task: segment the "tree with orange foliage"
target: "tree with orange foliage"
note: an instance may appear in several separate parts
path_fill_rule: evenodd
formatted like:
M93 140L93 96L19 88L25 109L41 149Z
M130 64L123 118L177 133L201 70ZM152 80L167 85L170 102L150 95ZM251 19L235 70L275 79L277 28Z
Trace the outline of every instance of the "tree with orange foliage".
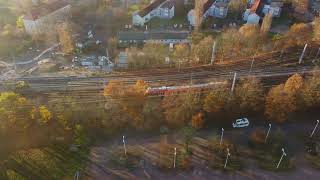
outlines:
M196 92L190 91L189 92L177 94L166 94L166 95L162 101L162 106L164 110L164 116L165 114L167 124L171 127L181 127L185 125L190 122L191 119L194 114L198 113L201 107L200 100L200 94Z
M295 24L291 26L289 30L286 34L282 41L284 48L286 48L294 46L302 46L309 42L312 38L312 33L313 35L312 28L309 24L299 23L300 24Z
M105 86L104 91L104 96L119 97L123 96L125 94L125 90L126 90L125 86L123 82L118 80L113 80L109 81L109 82L107 86Z
M286 82L284 86L284 90L286 93L291 94L295 96L297 95L302 88L304 84L304 81L302 76L298 74L295 74L291 76Z
M296 101L296 99L291 94L287 93L284 89L284 85L282 84L272 88L269 92L266 98L265 113L267 117L275 121L276 122L282 123L286 121L289 115L297 110Z
M196 129L200 129L203 128L204 124L204 113L202 112L200 112L198 113L192 117L192 122L191 120L192 127Z
M320 74L318 70L319 70L317 67L313 73L313 75L306 80L305 85L301 92L303 101L305 106L308 107L320 107Z
M265 97L263 88L261 83L259 79L252 77L251 77L241 81L239 86L237 86L235 90L235 94L236 102L239 107L239 109L242 113L255 112L259 111L263 109L264 97Z

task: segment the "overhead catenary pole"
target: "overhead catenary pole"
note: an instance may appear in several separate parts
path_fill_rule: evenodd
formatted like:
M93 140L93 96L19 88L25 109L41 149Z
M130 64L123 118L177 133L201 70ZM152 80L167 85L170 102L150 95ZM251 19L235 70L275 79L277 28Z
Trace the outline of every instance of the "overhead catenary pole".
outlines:
M314 60L312 62L314 63L316 61L320 54L320 48L318 48L318 50Z
M282 161L284 156L288 156L287 155L284 150L284 148L282 148L282 155L276 167L278 169L280 165L280 164Z
M234 74L232 86L231 91L232 94L234 91L235 86L237 75L236 71Z
M126 144L125 140L125 136L123 136L123 144L125 156L127 156Z
M215 40L212 48L212 55L211 60L211 64L212 66L215 60L215 56L216 46L216 42Z
M267 140L268 137L272 126L270 122L269 125L269 127L265 138L265 142L266 144Z
M176 166L176 157L177 153L176 148L174 148L174 169Z
M228 167L227 166L228 160L231 154L230 153L229 148L227 148L227 156L225 161L224 168Z
M222 128L221 131L220 144L221 147L222 143L224 132L224 128Z
M79 171L76 171L76 172L74 176L74 180L78 180L79 179L79 175L80 175Z
M308 44L305 44L303 51L299 59L299 64L301 64L303 60L305 54Z
M310 138L312 138L319 124L319 120L317 120L317 122L310 136Z

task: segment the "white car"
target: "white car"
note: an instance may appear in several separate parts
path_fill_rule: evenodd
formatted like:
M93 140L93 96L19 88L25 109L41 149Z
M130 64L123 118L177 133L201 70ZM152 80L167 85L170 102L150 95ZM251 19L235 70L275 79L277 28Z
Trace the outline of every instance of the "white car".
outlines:
M233 128L240 128L249 126L249 124L250 124L248 119L246 118L241 118L243 119L238 119L232 124Z

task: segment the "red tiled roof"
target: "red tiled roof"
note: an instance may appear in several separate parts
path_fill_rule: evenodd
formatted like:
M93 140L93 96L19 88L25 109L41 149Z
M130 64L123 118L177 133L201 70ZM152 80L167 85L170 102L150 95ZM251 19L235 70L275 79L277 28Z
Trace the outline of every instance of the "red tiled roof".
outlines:
M68 1L66 0L52 0L45 4L43 4L33 8L25 17L25 19L32 20L36 20L51 13L69 5Z

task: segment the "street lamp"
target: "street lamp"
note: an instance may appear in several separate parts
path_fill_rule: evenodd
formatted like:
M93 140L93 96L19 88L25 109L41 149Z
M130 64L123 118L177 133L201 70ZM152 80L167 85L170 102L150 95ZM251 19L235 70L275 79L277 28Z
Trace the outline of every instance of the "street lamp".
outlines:
M224 132L224 128L222 128L220 142L220 146L221 146L223 138Z
M125 140L125 136L123 136L123 144L125 156L127 156L127 153Z
M269 128L266 135L265 140L265 144L267 141L267 139L268 137L272 126L270 122L269 124Z
M319 124L319 120L317 120L317 122L310 136L311 139L314 134Z
M230 153L229 148L227 148L227 155L226 160L224 166L224 168L226 168L228 161L229 158L231 154Z
M284 150L284 148L282 148L282 155L278 163L276 168L278 169L280 165L280 164L282 161L284 156L288 156L287 155Z

